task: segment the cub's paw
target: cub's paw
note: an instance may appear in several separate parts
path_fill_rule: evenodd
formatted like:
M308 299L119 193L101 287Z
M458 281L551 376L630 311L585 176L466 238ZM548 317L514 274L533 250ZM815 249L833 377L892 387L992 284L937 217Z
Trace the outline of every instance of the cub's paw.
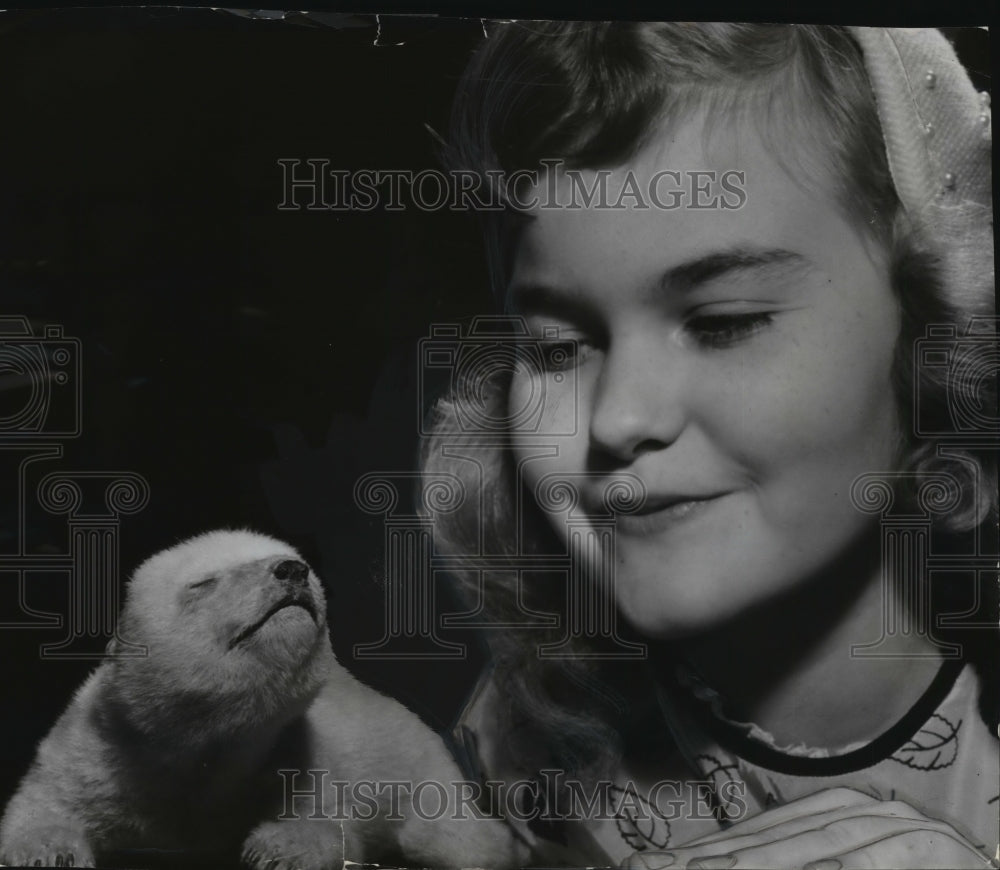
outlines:
M242 863L251 870L343 870L343 833L340 823L328 820L309 820L301 819L294 821L274 821L261 824L252 832L243 845Z
M0 864L18 867L94 867L95 863L92 851L85 837L79 832L70 828L53 825L27 830L6 839L0 846Z

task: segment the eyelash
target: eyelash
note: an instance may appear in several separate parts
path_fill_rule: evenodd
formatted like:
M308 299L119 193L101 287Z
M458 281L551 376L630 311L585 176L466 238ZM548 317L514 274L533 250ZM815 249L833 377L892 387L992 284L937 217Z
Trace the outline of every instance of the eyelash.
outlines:
M580 340L573 341L563 340L555 340L542 343L540 348L544 371L557 372L572 368L580 363L587 353L588 342Z
M688 321L686 328L702 346L714 349L726 348L756 333L771 324L774 318L772 312L753 312L749 313L709 315L697 316Z
M711 349L725 349L755 334L770 325L774 319L773 312L748 312L750 313L701 315L689 319L685 327L701 346ZM575 367L585 359L593 343L583 338L573 341L564 340L538 341L543 369L548 372L557 372Z
M218 577L211 576L194 583L189 584L189 589L194 589L210 587L212 585L218 582Z

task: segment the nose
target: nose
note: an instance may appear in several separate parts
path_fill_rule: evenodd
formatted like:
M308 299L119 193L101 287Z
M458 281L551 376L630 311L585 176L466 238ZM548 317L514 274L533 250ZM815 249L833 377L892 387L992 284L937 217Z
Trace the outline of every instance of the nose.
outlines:
M303 585L307 580L309 573L309 569L307 565L299 560L287 559L278 563L272 568L272 572L275 577L280 580L287 580L296 585Z
M641 454L669 447L677 439L685 425L686 413L684 402L684 361L666 345L670 342L660 334L644 339L637 336L628 337L608 349L591 398L589 433L592 452L617 464L635 461Z

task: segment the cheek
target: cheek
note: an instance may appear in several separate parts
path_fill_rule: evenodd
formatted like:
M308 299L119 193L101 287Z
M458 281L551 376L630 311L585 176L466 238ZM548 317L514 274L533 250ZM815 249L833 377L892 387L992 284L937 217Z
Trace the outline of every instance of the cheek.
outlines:
M533 457L530 470L531 476L536 478L548 471L582 469L587 447L586 396L580 386L577 372L569 371L534 375L515 376L511 381L506 410L512 444L516 455L521 458ZM530 469L525 465L525 477Z
M849 494L852 481L861 473L891 470L896 464L899 424L897 406L891 379L893 352L882 331L867 330L843 331L841 337L828 333L819 335L813 343L791 347L771 369L746 374L727 388L733 412L728 416L729 430L727 437L763 493L783 502L764 506L774 509L782 505L807 512L834 507L839 510L851 510Z
M540 372L531 367L517 371L511 379L505 410L505 418L513 435L520 436L540 435L562 440L580 433L582 421L579 405L579 383L578 372L572 369L550 372Z
M586 392L579 385L576 372L560 372L558 381L551 375L513 377L507 407L508 419L512 421L510 436L513 453L525 487L532 495L539 491L539 484L549 475L573 475L585 470L587 458ZM537 499L557 529L564 527L565 512L545 509L546 499Z

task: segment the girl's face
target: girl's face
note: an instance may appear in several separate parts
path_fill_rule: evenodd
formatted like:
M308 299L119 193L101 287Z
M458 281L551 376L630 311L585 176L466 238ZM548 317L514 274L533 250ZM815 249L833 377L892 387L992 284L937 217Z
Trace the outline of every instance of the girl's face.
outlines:
M539 429L512 436L529 490L548 474L565 474L582 491L582 509L599 512L603 487L622 471L640 478L647 493L645 509L617 517L615 595L624 616L646 636L664 638L696 632L803 583L843 553L872 520L850 503L851 483L861 473L894 468L898 424L890 373L901 316L888 281L886 258L842 214L822 178L801 186L777 162L757 134L744 125L708 142L698 116L654 140L607 180L612 202L629 172L643 185L659 170L745 171L746 202L740 209L537 208L518 242L510 287L514 308L540 337L549 325L578 342L578 352L564 370L518 371L511 385L510 408L525 408L542 389L546 400ZM547 511L557 531L565 530L566 513ZM570 200L568 179L559 177L561 203ZM540 458L537 446L547 440L558 450ZM583 172L588 189L597 175ZM659 199L669 202L663 180Z

